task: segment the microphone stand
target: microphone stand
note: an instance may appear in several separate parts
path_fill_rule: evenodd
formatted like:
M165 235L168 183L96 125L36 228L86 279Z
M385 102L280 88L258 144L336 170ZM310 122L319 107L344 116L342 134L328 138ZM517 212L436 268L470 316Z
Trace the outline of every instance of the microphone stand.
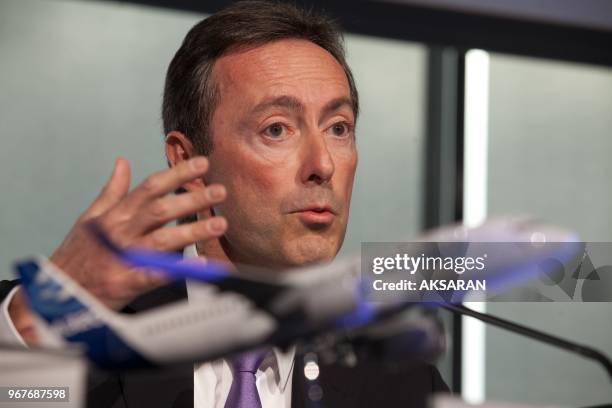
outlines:
M556 347L598 362L603 366L612 382L612 361L605 355L601 352L591 347L572 342L513 322L487 314L481 313L459 304L443 304L441 307L454 313L472 317L489 324L506 330Z

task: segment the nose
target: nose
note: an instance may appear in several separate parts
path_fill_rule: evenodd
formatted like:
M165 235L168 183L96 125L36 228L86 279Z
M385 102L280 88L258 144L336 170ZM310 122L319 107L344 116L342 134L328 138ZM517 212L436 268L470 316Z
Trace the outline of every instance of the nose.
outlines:
M333 158L330 153L325 135L312 131L304 141L303 147L301 175L300 176L303 183L307 184L311 183L318 184L324 184L330 181L334 173L335 168Z

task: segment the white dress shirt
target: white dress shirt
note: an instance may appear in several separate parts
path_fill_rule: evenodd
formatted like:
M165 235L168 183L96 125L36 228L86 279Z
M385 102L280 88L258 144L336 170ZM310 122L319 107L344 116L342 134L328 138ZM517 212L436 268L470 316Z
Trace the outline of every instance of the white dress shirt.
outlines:
M294 366L295 346L284 352L275 347L267 354L256 373L256 384L263 408L291 408L291 400L292 376ZM223 408L227 398L232 382L232 371L228 362L224 358L216 361L194 365L194 408ZM27 347L25 342L18 333L8 313L8 308L17 288L14 288L0 305L0 343L8 343ZM222 296L215 292L213 288L187 282L188 300L207 298L212 301L217 296ZM193 258L198 256L195 244L185 248L184 254L186 258Z
M9 316L8 307L16 292L19 287L14 287L9 293L0 305L0 344L21 345L27 347L25 342L18 332Z

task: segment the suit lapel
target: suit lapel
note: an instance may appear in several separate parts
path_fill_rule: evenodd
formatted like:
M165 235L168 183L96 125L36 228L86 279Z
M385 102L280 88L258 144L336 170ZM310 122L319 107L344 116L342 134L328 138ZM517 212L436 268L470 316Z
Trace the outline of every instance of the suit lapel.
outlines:
M319 364L320 372L318 380L318 384L321 388L323 392L323 406L336 407L353 407L364 406L360 402L362 399L362 393L366 379L367 371L348 367L338 363L330 364L324 364ZM296 358L292 381L292 408L308 408L320 405L318 404L310 404L308 397L308 388L310 385L304 377L304 370L299 347L296 351Z

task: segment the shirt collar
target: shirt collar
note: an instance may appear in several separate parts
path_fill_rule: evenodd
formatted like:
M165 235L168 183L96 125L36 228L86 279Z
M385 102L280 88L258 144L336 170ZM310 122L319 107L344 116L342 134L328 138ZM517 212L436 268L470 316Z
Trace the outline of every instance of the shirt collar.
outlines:
M195 258L199 256L197 252L197 249L195 244L191 244L191 245L186 246L183 251L183 256L186 258Z
M274 357L278 371L280 382L280 386L283 391L289 382L291 374L293 370L295 353L296 349L294 345L289 348L285 352L276 347L273 348L271 353L262 364L271 363L267 358ZM197 251L196 244L192 244L185 247L183 252L184 258L195 258L200 256ZM187 284L188 292L188 296L196 295L196 293L190 285L188 280ZM197 292L198 296L201 293Z

